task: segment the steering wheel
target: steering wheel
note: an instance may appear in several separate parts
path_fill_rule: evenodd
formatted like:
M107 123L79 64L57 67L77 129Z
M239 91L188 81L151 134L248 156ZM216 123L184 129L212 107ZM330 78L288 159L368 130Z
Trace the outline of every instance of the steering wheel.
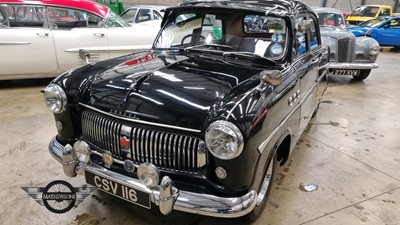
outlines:
M189 35L184 36L181 41L181 45L184 45L185 44L185 40L195 35L191 34L187 34ZM200 43L204 43L206 38L202 35L200 35ZM186 44L188 44L187 42Z

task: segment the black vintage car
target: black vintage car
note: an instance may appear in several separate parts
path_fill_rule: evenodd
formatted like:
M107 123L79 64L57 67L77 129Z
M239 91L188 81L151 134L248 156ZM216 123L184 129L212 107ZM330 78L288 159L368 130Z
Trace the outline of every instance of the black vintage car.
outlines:
M50 142L49 151L63 166L65 174L71 177L81 174L85 176L87 182L104 191L146 208L157 206L163 214L169 214L173 210L218 217L240 217L246 215L251 221L258 217L265 207L276 167L285 163L305 127L317 111L320 99L326 87L325 76L329 59L328 49L322 46L317 17L309 7L298 1L214 1L186 2L176 7L166 9L161 29L150 51L93 63L68 71L52 81L43 91L47 106L54 114L58 135ZM245 29L244 21L257 16L265 23L258 30ZM90 52L82 51L82 56L90 60Z

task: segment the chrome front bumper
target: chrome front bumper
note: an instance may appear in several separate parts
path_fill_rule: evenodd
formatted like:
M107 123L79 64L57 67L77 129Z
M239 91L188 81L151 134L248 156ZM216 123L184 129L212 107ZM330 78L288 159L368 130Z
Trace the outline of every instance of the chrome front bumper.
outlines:
M337 69L350 70L367 69L371 69L378 68L379 67L378 63L360 63L356 62L352 63L342 63L330 62L329 69Z
M68 176L72 177L78 174L83 175L85 170L91 173L95 174L104 178L116 181L124 185L143 192L149 193L151 197L151 202L158 206L163 214L167 215L173 210L202 215L215 217L230 218L240 217L245 215L252 211L256 205L257 193L253 190L242 196L229 198L178 190L177 188L172 185L172 181L168 176L164 176L160 184L153 189L149 189L137 179L117 173L92 163L85 164L78 161L74 156L72 149L69 145L64 146L53 137L49 145L49 152L55 159L63 165L64 173Z

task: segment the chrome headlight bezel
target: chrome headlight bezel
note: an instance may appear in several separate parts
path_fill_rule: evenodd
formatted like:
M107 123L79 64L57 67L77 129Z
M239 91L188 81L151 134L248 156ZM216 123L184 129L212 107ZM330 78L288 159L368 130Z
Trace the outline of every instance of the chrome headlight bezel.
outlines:
M370 46L369 50L369 54L372 56L374 56L378 55L378 54L380 50L380 46L375 45L371 45L373 46Z
M218 120L211 123L205 133L205 142L207 147L211 154L220 159L224 160L228 160L233 159L239 156L243 150L244 145L243 136L239 129L235 125L230 122L226 121Z
M67 97L65 92L59 85L55 84L49 84L43 91L45 103L49 111L53 112L54 113L61 113L65 111L67 103Z

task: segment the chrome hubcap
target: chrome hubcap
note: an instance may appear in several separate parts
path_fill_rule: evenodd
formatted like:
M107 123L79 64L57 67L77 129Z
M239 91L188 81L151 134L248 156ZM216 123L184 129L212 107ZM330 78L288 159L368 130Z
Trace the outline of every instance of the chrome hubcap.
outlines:
M268 188L269 187L272 175L274 161L272 158L270 162L265 176L261 187L259 192L257 196L256 206L259 206L262 202L264 199L267 192Z

